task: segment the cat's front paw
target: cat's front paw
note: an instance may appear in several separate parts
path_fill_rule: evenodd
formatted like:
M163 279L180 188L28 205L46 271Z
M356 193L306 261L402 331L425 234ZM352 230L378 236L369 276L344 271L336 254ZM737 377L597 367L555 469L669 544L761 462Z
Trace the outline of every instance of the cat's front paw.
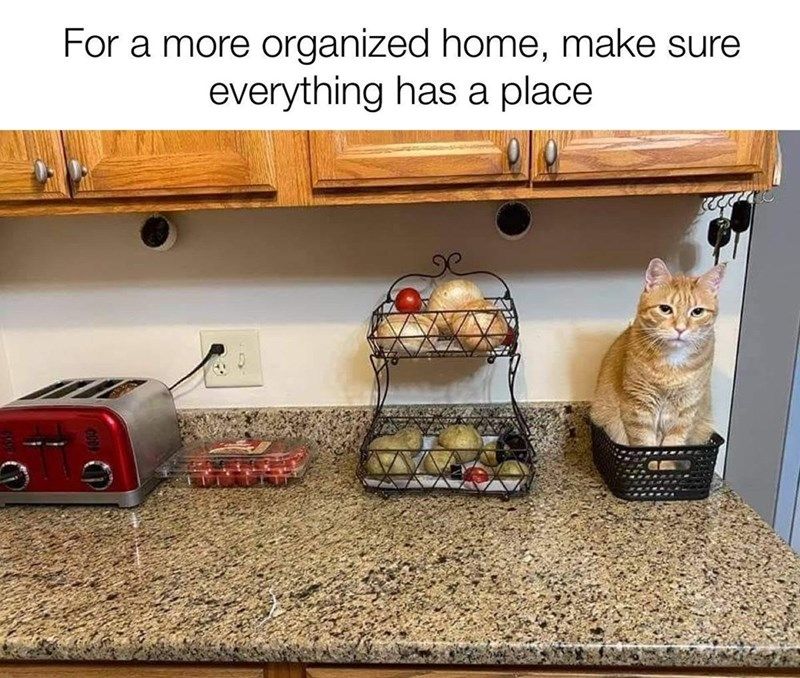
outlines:
M658 443L654 435L629 435L628 437L629 441L628 445L632 447L655 447Z

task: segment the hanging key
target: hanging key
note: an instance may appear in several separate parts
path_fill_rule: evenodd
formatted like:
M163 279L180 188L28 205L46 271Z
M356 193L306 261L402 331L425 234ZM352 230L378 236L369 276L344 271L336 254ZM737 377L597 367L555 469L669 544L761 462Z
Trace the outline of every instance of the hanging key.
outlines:
M748 230L752 222L753 214L753 208L749 201L745 200L740 200L733 204L730 220L730 227L735 235L734 239L733 260L736 256L740 235Z
M714 219L709 223L709 227L707 240L714 248L714 255L715 265L719 263L720 249L730 242L731 236L730 220L722 216Z

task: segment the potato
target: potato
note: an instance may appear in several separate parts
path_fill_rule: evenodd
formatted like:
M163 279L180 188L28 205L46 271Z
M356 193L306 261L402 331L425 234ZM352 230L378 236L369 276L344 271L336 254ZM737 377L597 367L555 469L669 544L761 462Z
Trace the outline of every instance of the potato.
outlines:
M497 466L498 462L497 455L497 441L493 441L486 444L479 454L479 461L484 465L492 467Z
M464 311L446 314L446 319L451 331L465 351L472 352L488 352L501 345L506 338L509 328L501 310L496 307L492 302L482 300L471 303L464 307Z
M482 438L476 429L472 425L456 424L447 427L441 431L438 437L439 444L445 449L454 451L458 463L463 463L475 460L483 447L483 442Z
M458 310L468 304L483 300L483 293L475 283L465 279L448 280L436 286L431 295L427 305L427 312L442 312ZM440 313L436 318L436 326L440 333L445 334L449 333L449 327L443 313Z
M379 323L375 331L376 343L382 351L388 354L414 356L428 353L436 349L435 343L438 338L438 332L434 326L432 318L423 314L392 314Z
M413 451L414 455L421 450L423 441L423 435L421 430L416 426L412 425L399 430L394 436L402 439L405 441L406 445L404 449Z
M495 472L496 477L521 477L530 475L530 470L527 464L516 460L509 460L501 463L497 468Z
M369 449L375 451L386 451L401 450L407 452L412 456L421 450L423 437L421 430L415 426L409 426L400 430L394 434L381 436L374 439L368 445Z
M426 473L433 475L446 475L451 465L459 463L455 452L441 448L432 448L425 456L423 460L423 467Z
M375 451L371 452L368 457L365 466L367 474L371 476L398 475L412 475L414 470L414 466L409 454L401 450L396 451L387 451L383 452Z

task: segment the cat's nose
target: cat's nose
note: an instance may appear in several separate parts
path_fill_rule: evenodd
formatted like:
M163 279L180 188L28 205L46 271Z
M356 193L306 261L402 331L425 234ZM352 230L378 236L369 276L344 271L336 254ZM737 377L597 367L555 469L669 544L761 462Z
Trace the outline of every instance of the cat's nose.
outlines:
M675 329L679 339L686 330L686 328L684 327L676 327Z

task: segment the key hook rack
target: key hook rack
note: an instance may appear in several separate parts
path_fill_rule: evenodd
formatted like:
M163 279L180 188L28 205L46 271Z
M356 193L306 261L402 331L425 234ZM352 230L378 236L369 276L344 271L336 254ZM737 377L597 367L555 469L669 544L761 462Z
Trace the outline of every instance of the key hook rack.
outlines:
M702 206L702 212L718 212L725 209L732 208L735 203L741 201L745 201L754 206L762 204L768 204L774 202L776 196L773 190L759 191L740 192L707 196L703 199Z
M772 203L775 199L775 194L771 189L763 192L758 191L738 192L704 197L701 211L718 215L709 222L707 241L713 249L714 264L719 264L722 249L734 238L732 258L735 260L741 235L749 230L755 221L756 209L758 205ZM725 210L729 210L727 218L725 215Z

